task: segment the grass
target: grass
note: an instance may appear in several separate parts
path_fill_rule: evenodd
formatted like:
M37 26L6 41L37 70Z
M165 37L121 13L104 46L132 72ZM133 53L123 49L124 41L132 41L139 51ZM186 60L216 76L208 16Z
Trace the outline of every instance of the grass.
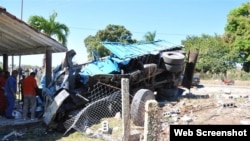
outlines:
M56 141L104 141L102 139L92 138L88 136L82 134L78 132L75 132L66 137L63 137L60 139Z

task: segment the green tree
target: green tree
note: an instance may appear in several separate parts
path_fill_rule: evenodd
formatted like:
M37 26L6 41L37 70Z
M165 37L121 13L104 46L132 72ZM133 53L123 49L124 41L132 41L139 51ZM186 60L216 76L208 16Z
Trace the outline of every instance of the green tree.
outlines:
M44 17L40 16L30 16L28 20L28 24L41 32L45 33L46 34L51 37L56 37L56 39L64 45L68 44L67 43L67 37L69 33L69 29L65 24L61 24L61 23L56 21L57 14L58 13L54 12L49 16L49 19L45 19ZM43 67L45 67L45 61L46 55L44 55L43 62Z
M84 43L88 53L88 57L89 59L93 57L93 51L95 51L94 55L95 54L99 56L99 57L103 57L108 55L111 53L100 43L103 42L113 42L130 43L134 43L137 41L133 39L132 38L132 33L123 26L119 25L114 25L110 24L103 30L99 30L96 34L95 36L90 35L86 38L84 39Z
M64 45L68 44L67 43L67 37L69 33L69 29L65 24L61 24L61 23L56 21L57 13L55 12L53 12L52 15L50 15L49 19L45 19L44 17L40 16L30 16L28 20L28 24L30 25L41 32L42 32L52 37L54 37L55 36L59 42L60 42Z
M231 10L228 15L227 18L227 24L225 28L224 39L224 41L234 48L237 52L238 50L239 57L238 55L239 59L237 61L241 63L246 62L250 62L250 3L248 2L243 4L237 8Z
M145 41L154 41L156 36L156 31L152 32L147 32L144 36Z
M196 66L196 71L203 72L209 72L219 74L217 73L222 73L226 74L227 70L235 67L235 61L236 55L235 51L230 49L230 47L225 44L222 39L221 36L215 34L214 36L204 34L200 37L196 36L188 36L182 43L185 47L186 52L187 51L197 51L200 53L199 54Z

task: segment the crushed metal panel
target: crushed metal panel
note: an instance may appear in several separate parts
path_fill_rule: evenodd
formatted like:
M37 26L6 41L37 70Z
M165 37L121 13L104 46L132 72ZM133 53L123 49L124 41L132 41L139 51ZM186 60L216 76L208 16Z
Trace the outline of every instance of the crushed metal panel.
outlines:
M57 111L63 102L69 95L69 93L65 90L63 89L54 99L54 101L47 107L46 108L44 114L44 119L43 119L45 123L45 124L49 125L54 118L57 112Z
M143 43L127 44L118 43L102 42L102 45L109 50L120 59L132 58L142 56L148 54L156 54L162 51L166 50L170 50L176 48L183 48L180 46L174 46L167 42L162 40L158 40L160 41L147 42Z

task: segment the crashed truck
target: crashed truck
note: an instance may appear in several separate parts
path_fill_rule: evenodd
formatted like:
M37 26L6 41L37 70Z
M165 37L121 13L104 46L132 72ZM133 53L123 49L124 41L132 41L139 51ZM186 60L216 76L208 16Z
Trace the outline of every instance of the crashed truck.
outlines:
M137 126L143 126L143 115L141 111L144 106L145 101L152 99L156 99L157 101L176 100L179 93L178 88L179 82L179 78L183 72L185 65L185 53L183 50L183 46L170 46L169 43L163 40L158 40L158 41L129 44L109 42L102 42L102 45L111 52L109 56L100 58L95 53L92 60L83 64L74 64L72 60L77 53L73 50L66 52L64 61L53 70L52 82L45 88L45 77L42 78L42 82L43 86L41 95L44 107L43 120L49 126L56 129L64 131L74 128L76 130L83 132L88 127L99 122L101 118L108 117L112 117L119 112L121 112L122 103L121 102L121 82L122 78L128 78L129 82L130 108L131 119Z

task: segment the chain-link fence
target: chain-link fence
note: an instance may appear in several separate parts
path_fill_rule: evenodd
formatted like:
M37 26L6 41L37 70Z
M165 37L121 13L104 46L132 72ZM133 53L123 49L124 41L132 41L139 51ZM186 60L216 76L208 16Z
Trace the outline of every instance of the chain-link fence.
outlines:
M146 101L154 99L154 94L149 90L146 89L138 90L136 97L128 92L129 87L129 83L122 84L122 88L116 88L116 87L98 82L94 87L91 92L91 102L75 116L63 123L67 130L65 133L66 134L72 129L76 130L81 133L90 137L91 138L99 138L104 140L113 141L140 141L145 140L146 137L148 141L158 140L165 141L160 138L165 137L159 134L162 127L162 125L159 117L161 114L158 106L151 107L152 103L146 104ZM147 105L146 107L150 107L145 112L145 105ZM144 123L148 123L145 126ZM154 100L153 102L158 103Z
M67 130L66 133L72 129L72 128L80 132L81 133L86 133L86 130L90 127L101 122L101 119L114 117L117 113L121 112L121 92L120 88L117 88L110 85L105 84L98 82L98 83L94 85L93 89L91 92L91 96L90 98L92 102L90 103L83 109L74 117L66 121L64 124Z

